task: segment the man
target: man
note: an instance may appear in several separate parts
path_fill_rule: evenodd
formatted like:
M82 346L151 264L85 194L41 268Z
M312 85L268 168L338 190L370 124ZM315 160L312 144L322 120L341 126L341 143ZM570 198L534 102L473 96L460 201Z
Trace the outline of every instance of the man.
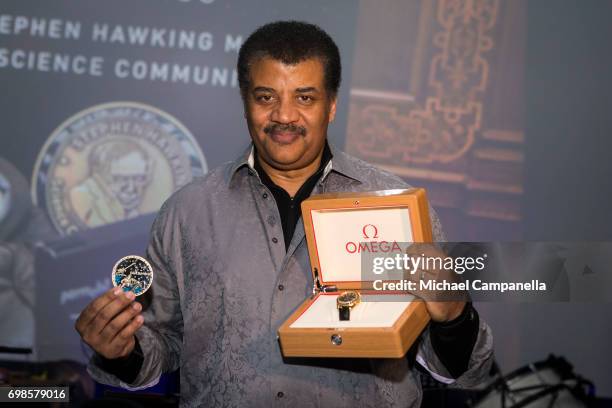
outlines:
M407 187L401 179L340 152L326 142L327 125L334 119L340 76L340 56L332 39L316 26L297 22L278 22L263 26L244 41L238 60L239 83L252 145L241 158L184 187L164 204L154 224L147 255L155 270L152 305L144 314L134 298L112 290L92 302L77 320L76 329L96 352L89 371L100 382L134 388L155 384L162 372L181 368L181 402L183 406L282 406L303 407L420 406L421 392L413 358L393 359L283 359L276 335L277 329L311 291L312 280L299 203L312 194L334 191L365 191ZM490 331L470 305L463 302L427 302L433 321L415 347L416 359L440 379L462 385L474 385L485 375L492 358L492 341ZM444 240L437 217L431 212L435 239Z
M89 227L94 227L135 217L140 215L139 208L142 202L145 191L151 180L153 171L152 162L143 148L136 142L119 139L112 139L103 142L93 147L89 155L90 176L70 190L70 200L72 206L82 222Z

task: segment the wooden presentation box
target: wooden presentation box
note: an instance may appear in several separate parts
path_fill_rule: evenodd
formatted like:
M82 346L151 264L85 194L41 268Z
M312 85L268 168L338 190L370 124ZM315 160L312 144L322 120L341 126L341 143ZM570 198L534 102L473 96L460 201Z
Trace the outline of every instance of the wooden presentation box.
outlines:
M330 193L313 196L302 203L302 214L314 281L313 295L305 300L278 330L283 355L287 357L359 357L398 358L403 357L425 327L430 318L424 303L407 293L375 291L373 281L361 281L361 252L388 249L393 242L432 242L432 233L425 189L408 189L357 193ZM358 290L361 295L361 302L351 310L349 321L340 321L336 301L337 296L345 290Z

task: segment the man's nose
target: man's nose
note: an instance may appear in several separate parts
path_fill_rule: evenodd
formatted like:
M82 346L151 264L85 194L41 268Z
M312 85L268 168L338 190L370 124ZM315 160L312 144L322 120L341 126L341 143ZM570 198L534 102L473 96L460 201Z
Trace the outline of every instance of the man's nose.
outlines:
M135 182L131 177L127 177L124 181L124 191L126 191L130 192L135 190L136 183Z
M275 122L284 124L288 123L292 123L298 121L299 117L299 113L294 101L289 98L285 98L279 101L272 113L270 119Z

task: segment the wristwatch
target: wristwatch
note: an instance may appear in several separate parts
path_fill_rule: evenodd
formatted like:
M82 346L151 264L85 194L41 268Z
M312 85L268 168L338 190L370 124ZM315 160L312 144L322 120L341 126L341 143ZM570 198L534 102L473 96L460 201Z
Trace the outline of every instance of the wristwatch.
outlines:
M340 294L337 298L337 307L339 311L339 320L344 321L350 320L350 310L360 302L360 295L358 292L350 290L352 291L346 291Z

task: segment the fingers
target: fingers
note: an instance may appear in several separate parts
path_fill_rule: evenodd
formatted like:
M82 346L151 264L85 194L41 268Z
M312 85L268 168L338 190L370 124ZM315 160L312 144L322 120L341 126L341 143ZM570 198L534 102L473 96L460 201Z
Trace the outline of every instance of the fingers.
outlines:
M129 306L135 298L134 292L124 292L108 303L100 310L90 324L93 334L101 333L104 328L121 312Z
M118 357L126 357L131 353L135 346L135 338L132 338L121 350L121 351Z
M116 287L109 290L89 304L80 314L75 324L75 327L79 333L83 332L85 327L87 327L101 309L119 295L120 295L122 291L121 288L116 288Z
M116 357L123 357L129 355L135 346L135 340L134 340L136 331L141 327L145 320L141 314L135 317L120 331L117 334L108 345L108 349L107 353Z
M113 340L114 341L124 342L132 338L137 330L141 327L144 322L144 317L141 315L139 315L134 318L117 334Z
M134 302L125 308L110 321L106 325L100 333L101 336L104 341L110 341L135 317L139 314L142 309L141 303Z
M125 292L120 288L113 288L92 301L83 311L75 323L75 327L81 336L84 342L97 352L107 358L115 358L129 354L135 345L134 334L143 324L144 319L140 314L142 307L139 302L134 302L135 296L132 292Z

